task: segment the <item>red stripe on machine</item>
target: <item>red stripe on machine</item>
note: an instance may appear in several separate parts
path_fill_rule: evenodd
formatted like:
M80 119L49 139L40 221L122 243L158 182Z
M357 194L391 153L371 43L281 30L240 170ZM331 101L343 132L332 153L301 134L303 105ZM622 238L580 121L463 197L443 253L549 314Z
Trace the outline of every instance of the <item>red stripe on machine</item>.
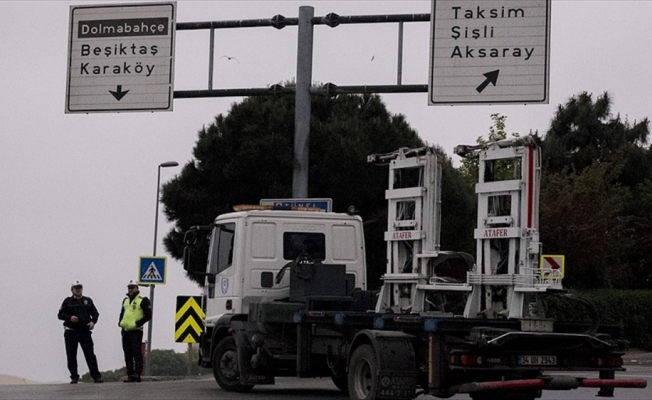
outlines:
M552 257L544 257L545 262L554 270L559 270L561 269L561 265Z
M528 206L527 215L527 228L533 228L533 215L534 187L535 183L534 178L534 157L535 151L533 147L528 147L528 185L527 202Z

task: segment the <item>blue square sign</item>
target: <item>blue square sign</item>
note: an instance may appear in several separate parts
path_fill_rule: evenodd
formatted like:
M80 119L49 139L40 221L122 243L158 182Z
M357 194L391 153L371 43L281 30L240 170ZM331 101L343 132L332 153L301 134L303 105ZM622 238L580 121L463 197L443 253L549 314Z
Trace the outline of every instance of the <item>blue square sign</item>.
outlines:
M166 284L166 271L167 257L163 256L162 257L150 256L140 256L138 279L139 284Z

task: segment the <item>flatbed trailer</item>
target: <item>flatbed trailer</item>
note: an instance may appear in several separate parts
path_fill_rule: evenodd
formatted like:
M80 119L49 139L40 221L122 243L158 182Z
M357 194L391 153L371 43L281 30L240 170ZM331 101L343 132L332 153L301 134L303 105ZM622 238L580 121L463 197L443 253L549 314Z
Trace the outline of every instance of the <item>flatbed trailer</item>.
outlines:
M436 152L431 148L401 149L394 153L369 156L369 162L389 164L387 255L387 268L380 291L367 291L362 221L358 216L263 206L239 207L237 212L216 217L212 229L203 305L207 315L200 345L200 365L212 369L218 385L226 391L246 392L257 385L274 384L276 376L295 376L301 378L330 376L336 386L353 400L411 399L422 393L444 398L467 392L473 400L535 400L546 390L570 390L580 387L596 387L598 397L613 397L615 388L644 388L648 383L642 379L616 379L616 373L624 370L622 356L627 345L620 327L580 321L562 322L546 317L545 302L548 296L564 295L572 299L560 285L565 271L540 265L541 247L538 231L538 150L531 137L461 147L457 152L466 155L475 150L479 158L478 225L474 233L477 244L476 256L439 249L440 168ZM188 249L197 237L198 227L187 234ZM451 258L464 261L460 264L443 268ZM192 271L190 250L183 266ZM512 174L499 180L500 167ZM598 372L598 379L588 379L584 374ZM576 299L594 315L589 303Z

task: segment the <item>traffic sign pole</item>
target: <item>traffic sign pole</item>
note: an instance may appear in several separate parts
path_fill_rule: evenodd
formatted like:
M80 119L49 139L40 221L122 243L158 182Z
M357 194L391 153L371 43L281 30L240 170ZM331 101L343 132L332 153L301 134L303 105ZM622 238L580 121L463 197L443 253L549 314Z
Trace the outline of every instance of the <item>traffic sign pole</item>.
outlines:
M149 322L148 329L144 370L145 375L150 375L150 366L152 338L154 314L154 304L155 286L158 284L165 284L167 273L167 257L163 256L159 257L155 256L141 256L138 269L138 281L139 285L148 285L150 289L149 297L152 309L152 317ZM153 253L156 254L156 233L158 229L158 218L156 218L155 227L154 244ZM157 196L157 209L156 214L158 217L158 193Z

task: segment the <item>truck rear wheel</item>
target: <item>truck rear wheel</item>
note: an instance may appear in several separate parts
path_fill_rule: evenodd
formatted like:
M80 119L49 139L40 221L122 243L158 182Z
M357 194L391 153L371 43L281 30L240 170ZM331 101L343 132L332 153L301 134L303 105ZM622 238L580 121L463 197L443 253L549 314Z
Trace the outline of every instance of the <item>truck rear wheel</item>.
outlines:
M378 365L375 353L371 345L363 345L355 349L350 361L348 377L348 384L350 399L355 400L366 400L377 398L378 376Z
M238 366L237 346L234 338L229 336L220 341L214 351L212 357L212 365L214 377L218 385L225 391L246 392L252 389L255 385L244 385L239 383L240 373Z

